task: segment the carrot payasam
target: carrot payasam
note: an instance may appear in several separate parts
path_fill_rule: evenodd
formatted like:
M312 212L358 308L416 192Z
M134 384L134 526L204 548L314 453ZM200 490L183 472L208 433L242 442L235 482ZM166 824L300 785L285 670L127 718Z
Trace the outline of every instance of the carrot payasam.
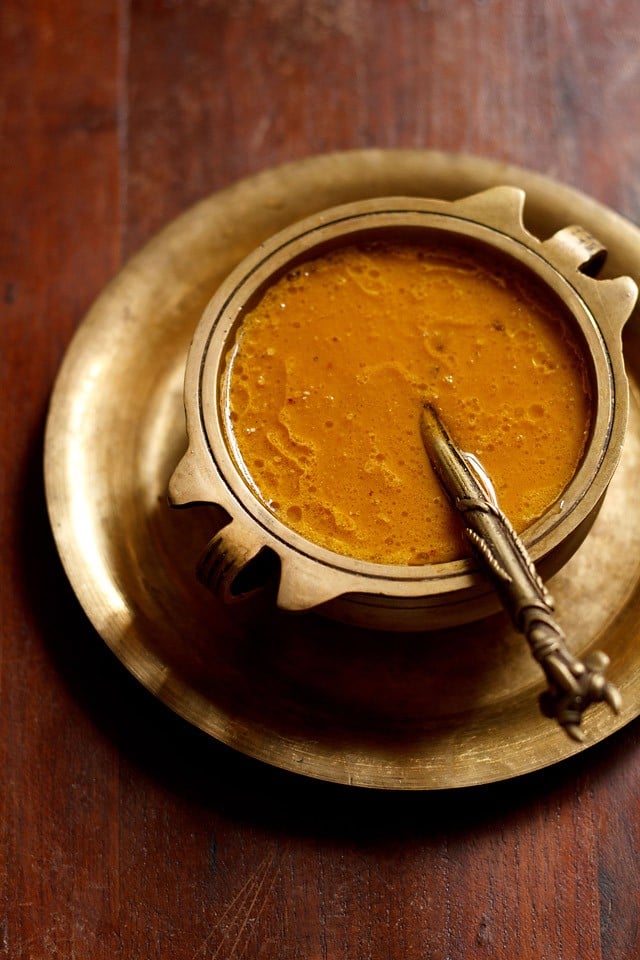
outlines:
M557 299L531 276L489 253L434 239L427 242L379 241L336 248L298 266L272 283L242 320L227 359L220 393L228 444L250 488L277 518L311 542L352 558L384 564L423 564L457 559L467 554L459 522L430 467L420 438L419 419L424 400L433 402L459 447L477 456L493 481L501 506L520 532L560 497L580 462L590 426L590 390L585 361L571 323Z

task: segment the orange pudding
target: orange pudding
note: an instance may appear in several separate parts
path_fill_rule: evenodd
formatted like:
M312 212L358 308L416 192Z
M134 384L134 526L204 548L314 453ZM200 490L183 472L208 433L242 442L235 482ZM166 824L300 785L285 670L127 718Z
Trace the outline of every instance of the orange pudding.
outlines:
M579 464L590 429L590 395L586 365L566 309L533 278L505 260L470 246L434 238L427 242L381 241L338 247L296 267L265 290L257 304L245 314L227 358L221 390L227 440L245 480L264 505L285 524L315 544L354 558L384 564L422 564L454 560L467 554L461 526L428 462L421 440L418 418L425 399L433 402L457 445L477 456L494 483L500 504L520 532L560 497Z

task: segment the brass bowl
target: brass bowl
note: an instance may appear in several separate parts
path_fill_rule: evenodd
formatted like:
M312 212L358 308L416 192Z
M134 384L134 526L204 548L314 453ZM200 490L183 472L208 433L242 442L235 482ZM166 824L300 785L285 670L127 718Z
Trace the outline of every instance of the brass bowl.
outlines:
M188 356L184 389L189 448L171 478L169 496L173 506L208 503L219 507L220 523L199 564L200 579L229 602L237 601L259 588L264 577L277 571L277 606L288 611L314 610L349 624L389 630L425 630L457 625L487 616L500 607L493 590L468 559L422 566L383 565L351 559L313 544L283 524L257 499L239 470L228 445L220 405L204 398L219 398L225 356L245 313L268 285L293 266L337 244L380 236L439 231L498 252L534 275L560 300L574 322L588 366L594 403L589 440L582 461L559 501L521 535L543 578L551 576L572 556L590 530L619 460L628 414L628 387L622 355L621 332L638 296L635 283L627 277L599 281L589 274L597 273L607 251L581 227L569 226L542 241L523 227L524 191L513 187L496 187L455 202L396 197L356 201L309 217L272 237L241 262L211 298L195 333Z

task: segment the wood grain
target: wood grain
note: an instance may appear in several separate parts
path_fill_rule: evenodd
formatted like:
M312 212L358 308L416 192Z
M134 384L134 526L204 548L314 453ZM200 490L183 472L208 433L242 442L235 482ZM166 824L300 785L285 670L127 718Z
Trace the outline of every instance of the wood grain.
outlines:
M0 228L2 322L0 436L3 451L0 688L0 955L16 960L105 957L249 960L468 960L475 957L581 960L627 960L640 950L638 849L640 837L638 724L557 768L512 782L449 794L399 795L331 786L269 769L208 740L161 707L114 661L79 609L59 565L46 520L41 475L42 432L48 397L64 350L91 302L129 254L188 205L252 172L317 152L364 147L429 147L482 154L536 169L582 189L633 219L640 219L638 56L640 27L634 2L513 0L235 0L99 0L93 3L5 0L2 10L2 214Z

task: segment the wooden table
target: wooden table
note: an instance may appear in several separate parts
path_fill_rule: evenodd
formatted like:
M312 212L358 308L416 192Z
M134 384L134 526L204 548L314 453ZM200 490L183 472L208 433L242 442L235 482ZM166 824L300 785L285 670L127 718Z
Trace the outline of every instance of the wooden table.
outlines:
M199 199L253 172L313 154L352 148L434 148L489 156L536 170L580 189L634 221L640 220L640 26L633 1L505 0L309 0L97 0L93 3L5 0L3 6L2 279L2 641L0 665L0 955L14 960L126 958L328 960L465 960L476 957L582 960L629 960L640 951L639 723L556 767L499 784L455 791L389 792L334 786L267 767L211 740L171 713L128 674L92 629L64 576L48 525L42 479L43 430L49 394L66 347L92 301L127 258L166 222Z

